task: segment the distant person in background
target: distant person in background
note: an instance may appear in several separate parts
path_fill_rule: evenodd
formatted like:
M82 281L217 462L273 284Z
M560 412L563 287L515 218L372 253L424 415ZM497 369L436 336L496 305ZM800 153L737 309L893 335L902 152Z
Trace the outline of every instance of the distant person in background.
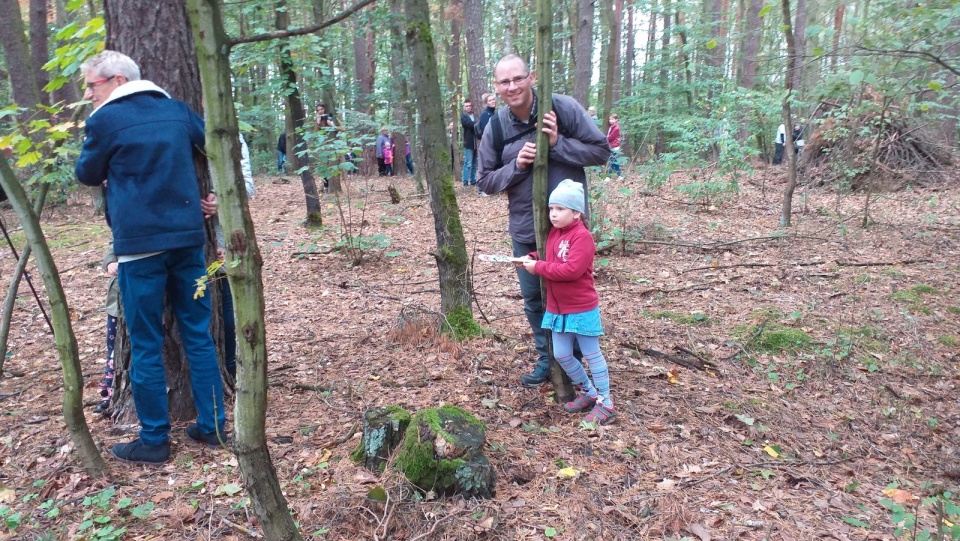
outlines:
M376 141L376 155L378 166L378 172L379 176L386 176L386 169L384 159L384 147L387 142L389 142L388 132L387 128L383 127Z
M799 124L795 124L793 128L792 137L794 148L797 154L801 152L805 143L803 139L803 128Z
M609 121L610 126L607 135L607 139L611 149L611 153L608 172L610 175L615 174L620 180L622 177L619 159L621 155L620 149L621 145L621 133L618 121L619 118L617 114L610 114Z
M315 109L315 121L317 128L330 127L337 128L332 114L327 114L325 104L318 104Z
M464 101L463 110L460 118L460 122L463 129L463 157L462 180L463 186L476 185L476 168L477 164L476 145L477 141L476 128L476 121L477 117L474 115L471 101L468 99Z
M483 100L485 107L479 118L476 127L477 136L478 140L482 138L483 133L490 119L496 112L496 107L497 97L495 93L488 93L483 95Z
M588 115L593 121L595 125L599 128L601 127L601 123L598 117L596 107L591 105L587 110Z
M777 131L775 139L775 151L772 163L774 165L778 165L782 163L786 132L784 124L780 124Z
M384 176L394 176L393 164L394 154L394 147L392 139L388 139L383 146Z
M277 145L278 167L277 172L282 175L285 171L286 155L286 133L282 131L278 139Z

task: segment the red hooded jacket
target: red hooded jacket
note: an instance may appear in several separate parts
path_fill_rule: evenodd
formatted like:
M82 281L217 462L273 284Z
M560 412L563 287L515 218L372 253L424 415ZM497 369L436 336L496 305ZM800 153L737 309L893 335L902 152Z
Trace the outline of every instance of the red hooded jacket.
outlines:
M591 235L579 218L564 229L552 228L548 236L545 253L546 261L537 261L534 268L537 275L543 276L546 280L547 302L546 309L552 313L563 315L586 312L598 307L599 303L594 281L593 264L596 248ZM533 252L530 257L537 258L537 253Z

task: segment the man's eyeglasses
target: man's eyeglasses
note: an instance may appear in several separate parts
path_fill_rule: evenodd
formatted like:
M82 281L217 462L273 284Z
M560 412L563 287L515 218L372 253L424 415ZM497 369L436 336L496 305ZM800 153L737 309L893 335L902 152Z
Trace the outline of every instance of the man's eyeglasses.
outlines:
M512 79L506 79L495 81L496 85L502 88L508 88L512 84L519 87L519 84L528 78L530 75L529 73L525 75L513 77Z
M97 85L105 83L115 78L117 75L112 76L101 79L95 81L85 82L85 89L89 90L93 90Z

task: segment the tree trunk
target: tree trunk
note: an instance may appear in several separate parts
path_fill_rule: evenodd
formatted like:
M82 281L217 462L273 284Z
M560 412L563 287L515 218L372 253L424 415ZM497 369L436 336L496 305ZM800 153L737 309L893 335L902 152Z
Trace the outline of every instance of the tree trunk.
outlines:
M533 210L536 239L539 259L545 260L545 249L547 236L550 228L549 212L547 207L548 197L548 178L549 146L548 136L541 130L537 132L536 142L537 148L533 169ZM536 0L537 23L536 46L538 95L544 100L553 95L553 84L550 63L552 56L552 9L550 0ZM575 395L571 380L552 356L552 343L548 334L548 346L551 353L550 380L555 392L555 400L561 404L572 400ZM537 123L542 126L545 114L550 111L550 107L538 107ZM541 276L541 296L546 300L545 281Z
M63 417L72 441L76 448L82 465L89 476L102 477L108 469L98 451L86 424L82 409L83 380L77 343L72 328L70 315L59 274L39 224L38 214L30 206L26 192L16 178L5 157L0 154L0 185L6 193L17 214L34 253L34 260L42 276L49 301L54 325L56 347L61 362L64 389L63 404Z
M287 156L296 156L293 162L298 169L305 195L306 217L305 222L308 227L322 227L322 217L320 197L312 169L311 159L303 137L306 115L301 100L288 40L279 40L281 77L287 82L285 91L287 110L290 116L287 126L293 128L287 130L287 146L291 151ZM290 27L289 13L285 0L277 0L276 21L276 28L281 30Z
M0 0L0 18L3 22L0 26L0 42L3 48L3 54L12 87L13 101L21 107L27 110L21 114L21 120L26 121L34 112L37 104L41 103L40 92L32 69L31 58L21 12L17 0Z
M742 46L742 62L741 77L739 83L743 88L753 89L756 83L757 61L759 46L759 38L762 21L759 14L763 6L763 0L747 0L748 4Z
M50 105L49 95L44 89L49 82L48 72L42 68L49 60L47 22L47 0L30 0L29 8L30 38L32 69L39 94L40 103Z
M182 0L160 0L156 2L141 2L137 0L105 0L106 48L124 53L129 56L139 65L143 79L152 81L176 98L186 102L194 111L202 111L200 81L189 20ZM164 311L164 351L170 420L176 422L193 419L196 415L193 403L188 370L188 362L184 355L181 339L174 329L172 308L168 304ZM212 307L211 332L217 347L218 357L223 363L223 325L220 317L221 303L218 287L210 289ZM132 397L127 388L119 387L127 376L118 369L115 379L114 408L133 411ZM205 160L195 152L195 163L201 194L210 193L210 178ZM206 252L208 261L215 258L216 242L212 227L208 220ZM129 366L129 359L119 357L115 351L116 366ZM125 321L118 319L118 328L125 327Z
M357 19L353 43L356 95L355 109L366 113L372 116L374 112L372 104L374 88L374 60L373 49L374 45L372 31L369 24L365 24L361 19ZM359 160L361 175L372 176L374 172L374 166L376 162L375 149L372 145L366 145ZM374 130L378 134L380 130Z
M832 50L830 62L830 69L831 73L836 73L838 64L840 43L843 26L843 22L845 10L845 5L841 2L834 12L834 31L832 43Z
M790 8L790 0L781 0L783 27L787 45L787 65L784 79L785 93L782 104L782 119L786 132L786 141L784 145L788 163L788 180L783 199L780 220L780 227L787 227L791 226L792 198L797 184L796 157L793 141L791 106L794 78L790 75L795 72L797 61L795 42L791 25Z
M796 59L800 60L805 57L806 43L807 0L796 0L796 10L795 23L791 33L793 34L795 42L795 51ZM793 89L802 96L804 89L803 82L803 77L804 69L802 63L795 61L793 71L789 72L793 79Z
M429 9L426 0L404 0L407 21L406 38L414 81L413 85L419 109L424 150L423 167L429 191L437 242L436 254L441 294L441 310L457 333L464 331L472 334L478 330L470 307L472 286L466 249L452 173L447 167L447 141L443 124L444 119L433 37L429 20Z
M662 12L663 22L663 31L660 57L661 61L660 65L659 82L662 88L669 88L670 86L668 67L669 62L670 48L672 13L672 0L663 0L663 8ZM656 157L666 152L666 135L662 126L658 129L655 150ZM667 113L667 105L666 100L661 100L660 105L660 113L662 117L666 117Z
M614 88L618 86L618 72L617 68L620 62L620 39L621 31L620 16L622 12L622 0L607 0L608 4L604 10L606 12L605 21L608 25L609 42L606 48L604 90L602 104L599 108L604 134L609 127L609 118L616 95L620 92Z
M302 539L282 492L267 446L265 431L267 359L265 337L262 273L262 256L257 243L240 166L239 133L232 95L228 39L223 29L218 0L188 0L198 47L197 55L202 71L204 95L209 106L206 133L206 144L217 192L222 199L219 214L226 241L226 260L238 263L225 266L233 295L237 333L237 396L234 413L236 427L234 445L247 492L266 539L281 541L297 541Z
M465 94L469 95L476 115L478 116L485 106L482 102L481 95L488 91L490 77L483 46L483 7L482 0L464 0L465 20L465 37L468 65L468 90Z
M595 0L577 0L577 41L573 56L576 68L573 79L573 99L578 100L585 110L590 104L590 81L593 77L593 13Z
M448 60L447 83L448 95L452 97L452 101L449 105L450 109L450 140L449 145L451 166L454 175L463 170L459 143L460 139L459 132L461 125L459 121L459 105L457 97L461 92L461 31L463 24L463 16L464 6L462 0L452 0L451 5L452 14L450 19L451 39L448 50Z

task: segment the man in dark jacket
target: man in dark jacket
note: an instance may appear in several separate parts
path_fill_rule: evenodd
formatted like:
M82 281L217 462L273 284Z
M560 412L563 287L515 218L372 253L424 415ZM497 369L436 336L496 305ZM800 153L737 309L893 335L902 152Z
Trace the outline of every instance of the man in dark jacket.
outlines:
M501 58L494 70L494 80L499 94L507 106L500 109L490 121L480 144L478 186L483 193L492 194L505 191L508 197L509 226L514 256L520 257L537 250L533 214L533 164L536 153L536 126L539 106L556 107L545 115L541 130L549 136L548 195L566 178L584 184L585 208L588 200L584 167L602 165L608 162L611 151L606 138L579 103L567 96L554 94L552 100L539 101L534 89L535 78L521 57L512 54ZM534 335L538 357L535 369L520 378L523 385L530 387L542 385L548 379L550 358L547 350L548 335L541 327L544 311L539 278L518 267L517 272L526 315ZM498 122L502 131L502 151L498 156L492 135L493 122ZM524 136L516 140L515 136L525 132Z
M464 148L463 157L462 178L463 186L476 185L476 171L477 157L475 152L477 140L477 136L475 127L477 117L473 114L472 103L468 98L464 103L463 111L461 115L460 120L463 131L463 142Z
M189 362L193 398L198 414L197 422L185 427L188 438L218 448L226 438L222 383L216 350L209 332L211 309L209 296L194 297L197 279L206 275L204 218L192 150L204 146L204 121L182 101L171 99L167 93L149 81L140 81L140 71L133 59L114 51L104 51L81 65L86 87L85 96L96 108L86 122L83 149L75 167L78 180L88 186L104 186L115 253L119 261L120 296L129 331L132 356L130 378L135 407L141 424L140 437L132 442L114 445L110 452L120 460L158 465L169 459L169 417L163 357L163 312L165 296L171 302Z

